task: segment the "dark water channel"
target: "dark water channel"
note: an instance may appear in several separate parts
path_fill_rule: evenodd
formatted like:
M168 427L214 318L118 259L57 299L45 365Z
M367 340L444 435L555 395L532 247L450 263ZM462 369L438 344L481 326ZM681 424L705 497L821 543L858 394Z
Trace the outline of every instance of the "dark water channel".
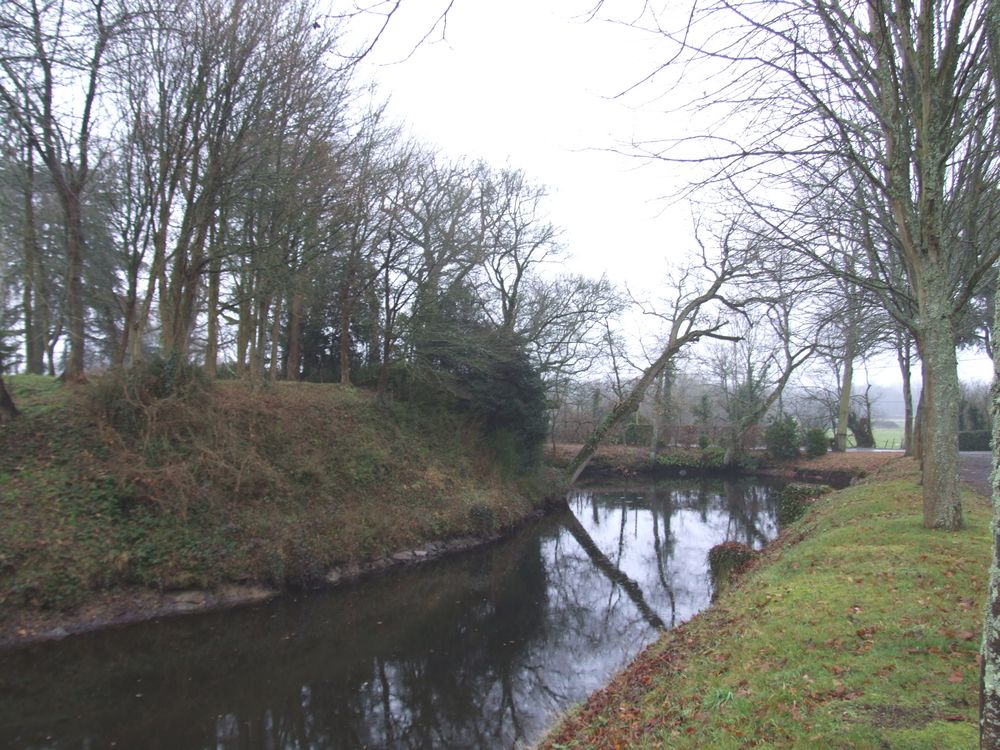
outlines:
M747 481L730 482L695 480L652 485L602 486L573 492L570 510L544 518L502 544L366 581L348 589L284 598L264 605L116 629L0 654L0 747L19 748L507 748L536 739L556 714L596 689L656 636L656 626L680 623L708 604L711 591L705 558L709 547L728 538L759 546L776 533L773 485Z

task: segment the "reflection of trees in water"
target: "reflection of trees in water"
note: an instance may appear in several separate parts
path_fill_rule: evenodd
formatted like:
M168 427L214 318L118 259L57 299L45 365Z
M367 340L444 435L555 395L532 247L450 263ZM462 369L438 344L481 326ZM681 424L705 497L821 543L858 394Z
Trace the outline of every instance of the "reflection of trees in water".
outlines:
M334 748L502 747L537 736L552 715L597 687L654 636L650 614L676 624L705 593L692 589L685 535L696 532L719 538L758 539L773 534L773 505L766 491L690 482L671 489L661 486L609 493L579 492L573 499L576 517L552 516L511 541L488 550L359 584L353 589L280 601L259 607L101 633L0 656L0 747L100 748L105 747Z
M640 560L642 573L637 580L645 599L671 627L709 602L711 589L705 556L711 545L728 540L739 540L758 547L774 536L777 530L774 518L775 500L769 487L754 482L693 479L656 484L619 486L577 491L570 499L577 516L586 520L593 534L603 540L603 547L619 565L630 556ZM626 541L623 531L626 527L635 530Z
M673 513L669 493L663 502L657 502L657 496L654 488L651 493L652 497L651 509L653 536L653 545L657 577L669 604L670 615L667 625L671 628L677 624L677 604L672 578L668 576L666 563L672 554L674 545L674 539L671 532L670 520ZM661 516L663 530L661 539Z
M664 626L662 621L646 602L639 584L623 572L619 567L625 544L624 528L627 515L623 506L622 515L622 530L619 535L618 554L618 562L612 562L600 549L574 515L569 514L564 519L564 526L586 553L593 566L603 573L612 584L608 599L607 611L611 612L615 593L620 590L625 593L645 620L655 629L662 629Z

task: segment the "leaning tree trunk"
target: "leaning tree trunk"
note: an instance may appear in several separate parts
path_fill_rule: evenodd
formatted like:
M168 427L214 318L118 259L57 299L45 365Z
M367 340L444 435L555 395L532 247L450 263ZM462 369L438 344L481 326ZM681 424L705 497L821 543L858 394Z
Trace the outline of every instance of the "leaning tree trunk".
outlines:
M575 483L599 447L611 432L637 411L646 391L682 347L677 344L670 344L658 359L646 370L628 395L616 404L612 410L599 425L595 427L567 469L566 475L569 485Z

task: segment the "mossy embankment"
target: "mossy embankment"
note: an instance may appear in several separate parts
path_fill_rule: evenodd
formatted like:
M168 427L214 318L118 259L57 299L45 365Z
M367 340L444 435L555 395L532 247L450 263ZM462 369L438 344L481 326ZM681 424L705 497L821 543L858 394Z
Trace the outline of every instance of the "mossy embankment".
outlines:
M222 596L180 598L176 610L228 603L290 586L306 586L323 581L331 568L362 570L359 564L439 542L460 537L490 538L535 512L555 487L543 474L505 471L471 424L457 416L400 405L380 405L368 391L331 384L274 384L254 389L237 382L223 382L140 403L132 401L110 380L68 390L49 378L20 376L7 379L22 416L0 429L0 643L29 639L52 629L59 633L106 621L126 621L164 612L160 593L182 590L226 590Z
M990 552L990 508L979 495L965 493L966 527L952 534L922 527L921 494L912 460L900 460L865 483L819 498L804 518L787 529L755 565L707 611L666 634L605 687L572 713L538 746L545 750L572 748L898 748L906 750L968 748L978 745L978 650Z

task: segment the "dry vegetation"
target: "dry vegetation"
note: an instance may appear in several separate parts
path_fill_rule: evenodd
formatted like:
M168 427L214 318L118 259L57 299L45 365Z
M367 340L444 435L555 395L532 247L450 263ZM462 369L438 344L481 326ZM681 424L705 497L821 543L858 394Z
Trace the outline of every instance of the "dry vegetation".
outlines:
M0 431L0 622L22 610L57 611L77 607L101 592L132 586L160 590L216 586L231 582L255 582L278 586L311 584L334 564L369 559L435 539L493 532L527 515L545 492L537 478L515 482L499 477L474 428L449 415L422 416L401 406L382 407L367 392L335 385L279 384L255 390L235 382L149 400L108 381L69 392L47 378L18 376L10 384L24 416Z

